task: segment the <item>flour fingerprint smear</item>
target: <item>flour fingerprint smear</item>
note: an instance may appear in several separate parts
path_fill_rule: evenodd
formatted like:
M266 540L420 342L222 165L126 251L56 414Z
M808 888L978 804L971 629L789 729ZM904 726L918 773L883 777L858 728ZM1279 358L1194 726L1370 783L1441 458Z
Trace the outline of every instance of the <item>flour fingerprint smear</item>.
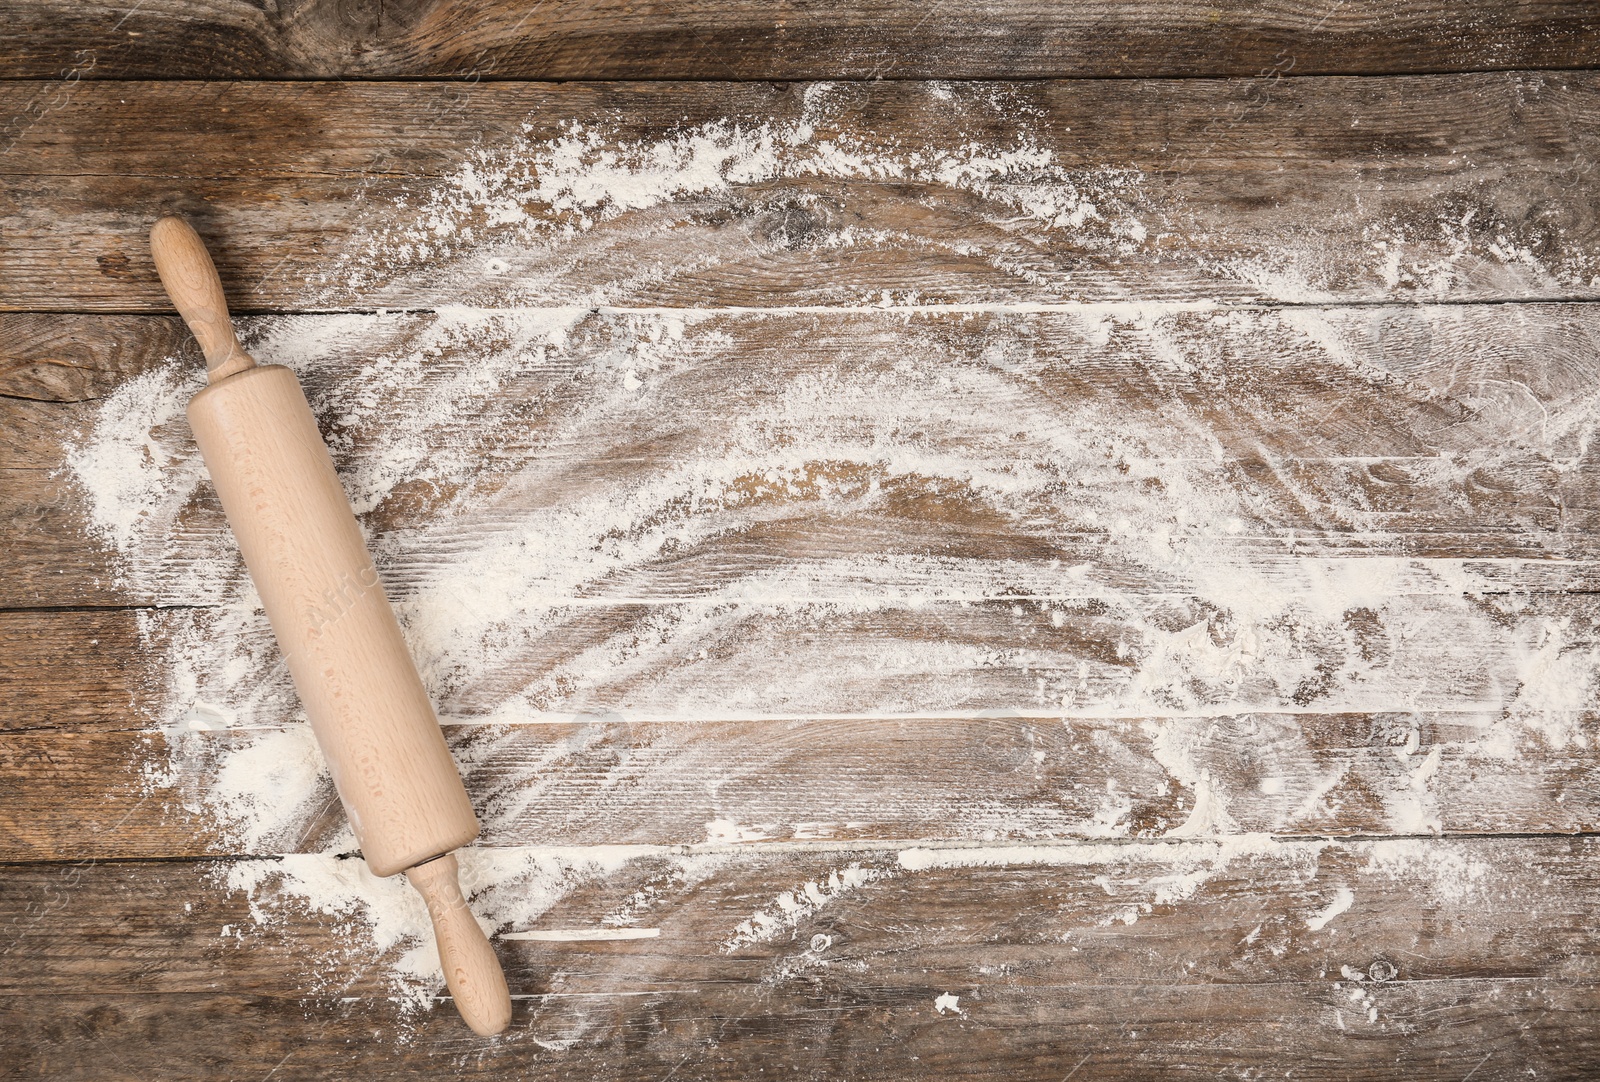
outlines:
M1327 300L1341 276L1438 295L1489 272L1557 283L1583 272L1507 246L1498 257L1454 218L1374 245L1333 276L1314 247L1184 264L1189 297L1144 292L1123 260L1150 253L1192 209L1165 175L1068 161L1044 140L1049 121L997 89L928 91L949 123L912 146L840 120L856 90L815 86L785 116L726 118L644 138L577 123L478 151L415 194L365 197L366 226L307 295L388 303L425 287L451 300L410 309L242 320L250 351L301 376L484 822L484 844L462 862L490 930L526 929L565 897L620 876L631 884L595 920L646 921L655 890L724 875L727 849L833 842L889 846L874 863L828 855L719 936L729 951L793 934L817 911L870 899L878 884L939 869L1042 863L1083 874L1118 861L1156 869L1116 897L1122 924L1184 901L1229 867L1315 868L1322 843L1272 840L1297 833L1433 834L1481 827L1509 806L1540 822L1567 814L1521 772L1592 748L1599 656L1591 591L1599 323L1583 306L1537 305L1538 320L1512 329L1494 306L1267 304ZM201 377L168 360L109 395L69 465L129 594L153 601L140 623L168 754L143 765L151 790L188 808L223 851L259 855L225 871L265 925L297 906L333 913L352 930L351 958L382 951L398 994L424 1005L440 985L420 901L341 856L354 845L181 413ZM740 304L665 302L729 266L833 266L843 252L854 268L835 283L772 291L747 274L727 289ZM1434 864L1424 841L1373 847L1370 875L1413 866L1456 905L1488 872ZM1362 895L1348 886L1307 910L1301 928L1333 927ZM893 272L909 251L939 272L921 283Z

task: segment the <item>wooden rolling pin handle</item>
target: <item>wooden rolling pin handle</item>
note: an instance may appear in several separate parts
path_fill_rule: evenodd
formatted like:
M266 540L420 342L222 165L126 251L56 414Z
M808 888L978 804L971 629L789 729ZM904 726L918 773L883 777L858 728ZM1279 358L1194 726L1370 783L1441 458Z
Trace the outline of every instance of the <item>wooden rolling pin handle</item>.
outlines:
M453 852L407 869L407 878L427 903L446 982L461 1016L476 1034L487 1036L502 1032L510 1022L511 1006L508 986L493 949L468 907L459 885L457 860Z
M213 383L254 366L255 362L243 349L234 332L218 273L204 243L192 227L181 218L168 216L158 220L151 230L152 254L163 286L201 346L208 364L208 382Z

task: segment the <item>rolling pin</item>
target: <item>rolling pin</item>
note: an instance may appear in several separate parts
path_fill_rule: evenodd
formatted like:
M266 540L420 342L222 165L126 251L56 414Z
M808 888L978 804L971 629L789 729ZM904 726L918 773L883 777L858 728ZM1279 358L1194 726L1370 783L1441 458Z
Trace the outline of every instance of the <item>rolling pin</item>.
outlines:
M289 368L255 364L235 336L217 272L199 235L181 218L165 217L151 231L152 253L162 284L201 346L208 364L208 385L193 397L186 411L203 458L285 658L365 860L377 877L403 873L426 901L446 982L462 1018L480 1035L498 1033L510 1022L511 1002L499 961L461 894L455 850L478 836L478 821L304 394Z

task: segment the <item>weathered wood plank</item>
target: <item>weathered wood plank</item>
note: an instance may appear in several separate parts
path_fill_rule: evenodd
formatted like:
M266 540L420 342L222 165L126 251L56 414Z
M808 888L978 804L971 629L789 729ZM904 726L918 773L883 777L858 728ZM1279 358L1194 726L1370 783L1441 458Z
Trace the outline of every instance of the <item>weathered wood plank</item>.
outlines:
M1341 1082L1380 1082L1397 1076L1429 1082L1519 1082L1531 1072L1551 1082L1590 1079L1597 994L1593 985L1558 980L1416 982L1382 993L1391 1028L1377 1039L1327 1031L1316 1019L1334 1016L1327 994L1282 985L1214 988L1154 984L1130 988L1101 982L1063 991L1052 1005L992 994L984 1005L992 1012L982 1025L876 997L856 1007L828 986L777 1007L771 997L718 985L685 997L668 988L624 997L587 997L580 1008L554 997L516 1007L517 1027L491 1047L464 1035L447 1003L421 1017L396 1020L394 1010L363 1000L204 994L0 997L0 1046L20 1077L100 1082L120 1078L208 1082L220 1077L318 1081L330 1076L396 1079L499 1078L518 1071L556 1080L663 1078L741 1082L784 1064L801 1077L873 1080L933 1079L1058 1082L1075 1070L1074 1082L1146 1082L1153 1077L1224 1076L1292 1063L1295 1078ZM572 1033L593 1034L594 1044L570 1043Z
M575 786L616 757L647 826L612 818L616 793L526 781L557 728L486 730L480 792L504 814L505 837L684 840L717 818L781 834L814 829L864 763L893 763L900 715L948 714L958 763L962 728L991 710L1039 718L1345 711L1331 722L1280 720L1268 728L1310 748L1293 781L1243 815L1264 828L1334 830L1588 828L1581 747L1597 704L1594 594L1590 535L1578 527L1507 534L1508 520L1578 522L1593 485L1583 443L1593 382L1592 307L1572 305L1273 312L831 314L572 314L297 318L256 322L259 353L301 367L359 495L437 700L448 717L508 719L624 712L629 721L582 720ZM105 630L106 693L80 699L76 676L48 672L52 614L11 613L9 635L42 637L11 674L6 726L284 725L295 702L212 505L200 519L157 518L129 549L165 596L225 603L219 611L146 613ZM124 815L154 855L228 848L229 820L193 825L130 787L145 765L168 769L167 752L126 742L83 756L42 736L18 756L13 823L26 855L45 856L90 825L114 848ZM925 828L964 837L1010 818L1042 833L1085 831L1123 798L1039 794L1067 776L1023 766L988 823L958 817L954 781L932 803L877 791L878 813L839 817L879 836ZM175 382L125 431L131 475L157 462L157 486L188 508L197 478L179 416ZM793 729L845 733L856 718L884 742L812 774L815 799L765 806L761 794L797 764ZM1166 830L1193 808L1194 778L1153 798L1168 773L1148 748L1106 774L1143 801L1127 820ZM618 536L612 511L684 463L685 450L736 468L713 489L667 484L632 509L621 536L644 536L644 548L590 565ZM198 808L219 765L251 763L249 740L198 735L187 801ZM286 845L325 841L339 825L325 791L319 804L252 827ZM688 799L673 786L728 770L757 779L744 804ZM420 432L431 433L407 454L432 491L390 499L383 458ZM1205 768L1250 805L1255 766L1242 738ZM7 403L17 416L73 415L68 430L91 428L106 404ZM26 827L39 780L75 795L38 837ZM990 462L1044 462L1049 472L1010 495L1007 475L974 483ZM508 579L496 546L509 528L556 546L505 549L506 559L541 561L533 575ZM1416 710L1453 712L1454 742L1403 721ZM33 477L65 461L46 441L21 441ZM350 370L349 343L380 341L378 369ZM724 733L735 758L700 760L710 745L684 733ZM1085 514L1135 517L1141 530L1106 530ZM507 387L508 412L483 406L486 387ZM670 545L649 536L666 521L688 530ZM1339 801L1302 804L1329 777ZM589 526L566 512L588 500L601 511ZM1514 560L1531 542L1564 559ZM1274 489L1289 460L1308 482ZM1077 431L1091 435L1089 452L1062 452ZM128 779L109 802L97 776ZM1372 725L1366 744L1351 744L1348 725ZM1174 531L1182 549L1138 535ZM1442 473L1418 467L1430 454L1450 462ZM938 357L925 372L903 357ZM44 548L62 569L62 542ZM1528 762L1502 760L1520 743Z
M958 78L1066 76L1258 75L1272 72L1357 74L1595 65L1600 59L1600 23L1590 6L1569 0L1440 3L1435 0L1380 0L1319 4L1125 0L1066 5L1013 0L970 7L892 0L840 7L713 0L665 5L487 0L386 3L295 0L260 9L192 0L123 6L62 0L19 0L0 9L0 33L8 42L0 77L233 79L238 78L673 79Z
M792 717L1011 709L1046 715L1095 716L1177 712L1211 715L1261 710L1448 710L1474 712L1593 708L1595 638L1600 594L1395 593L1392 566L1305 564L1313 573L1268 606L1108 589L1075 596L952 601L894 596L594 605L508 596L492 583L484 596L427 601L401 595L410 641L442 713L463 718L537 719L547 714L614 712L673 720L769 715ZM233 607L148 616L141 636L101 643L113 685L147 688L164 721L204 720L209 724L279 724L294 707L278 653L260 613ZM31 673L24 663L14 673L18 699L26 699ZM6 726L30 727L40 715L25 706ZM1352 594L1337 589L1340 579L1372 583ZM125 728L129 716L120 710L99 722ZM1566 687L1546 687L1553 672Z
M167 310L147 254L146 231L155 214L176 209L194 216L211 239L234 304L242 309L486 303L675 305L872 304L891 298L984 303L1263 297L1288 300L1538 299L1597 295L1596 221L1583 197L1600 127L1600 75L1571 73L1341 79L954 84L348 84L85 83L19 133L4 161L9 179L0 199L7 309ZM0 112L25 113L36 85L0 85ZM184 167L203 146L203 176Z
M1585 202L1600 116L1594 75L1286 81L1343 47L1337 68L1587 63L1600 18L1551 3L1438 16L1419 0L1309 13L1163 6L1159 33L1140 8L1038 12L1037 37L988 12L982 33L928 11L790 12L780 47L751 48L716 77L758 77L826 55L832 73L908 77L872 52L902 33L926 63L1074 55L1077 66L1263 63L1248 83L806 87L469 85L566 64L729 63L731 37L756 33L745 10L548 12L528 35L445 6L395 12L334 47L331 9L228 10L208 63L373 76L388 64L458 63L458 86L91 84L103 74L148 74L212 32L162 0L96 23L94 7L64 15L49 41L82 31L66 82L0 88L0 266L13 308L156 311L142 232L158 208L193 212L222 243L224 272L244 307L634 304L636 311L258 320L253 338L304 372L446 714L493 847L470 854L480 910L507 928L658 926L661 938L607 944L506 941L520 1024L499 1043L467 1041L447 1009L406 1013L433 991L416 912L327 850L350 845L182 427L178 382L199 372L172 319L16 313L0 324L0 606L203 602L209 611L0 612L0 836L0 859L115 859L287 851L284 863L11 866L0 870L0 1064L41 1077L261 1077L466 1074L746 1079L781 1066L812 1077L1148 1078L1158 1067L1220 1075L1291 1062L1300 1077L1583 1077L1596 1059L1593 837L1315 842L1306 833L1594 830L1600 617L1596 611L1595 328L1586 306L1295 311L1085 311L1078 299L1457 301L1596 296L1596 222ZM902 311L713 313L726 304L861 306L886 301ZM1003 850L1002 841L1122 836L1120 842ZM5 65L60 62L27 35ZM305 772L229 789L224 773ZM1211 55L1192 46L1198 21L1217 15Z
M91 728L124 728L151 724L159 714L155 659L143 655L138 613L132 610L0 613L0 719L4 729Z
M511 601L519 623L483 610L487 597L434 611L404 602L411 646L441 713L447 718L531 723L576 713L679 722L724 719L966 714L993 709L1044 717L1222 716L1249 712L1330 712L1443 711L1498 717L1504 710L1554 718L1597 707L1595 674L1600 594L1393 594L1380 573L1376 600L1333 593L1346 568L1332 568L1326 595L1315 590L1265 609L1222 610L1202 597L1130 596L907 602L900 598L586 606L549 602L533 610ZM137 636L120 629L97 644L111 692L130 687L139 702L99 715L90 702L55 713L53 703L72 700L72 685L40 679L40 699L28 698L38 664L23 656L7 676L14 705L4 727L124 728L137 723L225 727L282 725L298 709L269 629L259 611L233 608L141 614ZM7 622L24 638L54 618L17 615Z
M76 317L57 313L0 313L0 397L44 403L77 403L103 398L128 379L154 369L172 357L204 364L190 334L177 317L117 316ZM5 466L21 465L13 433L24 413L10 402L0 401L6 412L3 438L7 438ZM65 433L58 428L58 440Z
M446 726L448 735L492 845L688 844L707 839L786 840L1149 838L1223 821L1236 830L1302 835L1593 831L1600 823L1600 771L1590 749L1600 732L1600 715L1563 718L1568 738L1559 744L1526 719L1439 713L1253 715L1210 718L1062 719L1008 715L998 709L968 718L862 718L656 723L603 717L530 726ZM302 725L283 728L162 734L119 732L26 732L0 736L0 861L221 856L241 852L308 852L353 845L311 736ZM249 778L288 778L276 791L253 788Z
M453 310L442 315L296 316L246 321L253 349L301 372L393 589L426 595L451 569L536 541L549 565L526 582L544 605L558 598L652 602L740 597L739 590L788 574L787 599L840 599L867 589L910 597L1089 596L1063 567L1126 591L1189 594L1229 567L1289 588L1318 559L1417 560L1395 592L1596 588L1594 530L1600 499L1589 440L1600 354L1600 307L1572 304L1294 309L1086 308L1057 311L658 312ZM171 356L172 319L25 316L0 389L0 466L8 467L0 525L10 573L0 585L0 605L214 604L237 592L243 577L181 412L200 375L188 351ZM62 321L55 337L36 330L45 317ZM106 360L87 365L56 342Z
M610 943L499 942L517 1004L511 1031L493 1042L465 1038L444 1005L410 1015L382 997L430 988L427 977L398 981L393 965L410 944L407 913L385 953L359 916L315 913L291 899L308 866L283 865L284 902L266 925L252 919L247 893L218 887L213 870L189 865L11 867L0 881L0 918L11 963L0 975L7 1061L64 1078L106 1066L131 1075L160 1063L163 1077L276 1072L288 1078L369 1062L389 1077L449 1066L453 1074L627 1077L678 1069L682 1077L744 1078L775 1062L819 1077L1058 1078L1081 1065L1092 1077L1141 1078L1162 1066L1219 1074L1271 1062L1293 1063L1297 1078L1460 1078L1473 1069L1490 1077L1582 1078L1598 1053L1591 912L1600 901L1594 838L1316 843L1206 843L970 850L643 852L631 856L501 852L522 866L534 903L479 896L479 909L533 913L535 928L595 927L606 914L625 914L660 937ZM236 864L237 875L270 895L281 875ZM377 901L400 883L362 886Z

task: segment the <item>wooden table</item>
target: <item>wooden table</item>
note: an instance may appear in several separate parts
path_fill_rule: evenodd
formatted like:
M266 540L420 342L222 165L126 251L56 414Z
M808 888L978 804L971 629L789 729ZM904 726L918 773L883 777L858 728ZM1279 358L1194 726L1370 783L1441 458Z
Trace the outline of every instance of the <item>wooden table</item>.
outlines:
M394 3L0 3L0 976L0 1078L115 1079L439 1078L716 1079L1580 1078L1600 1073L1599 778L1600 276L1600 9L1579 0L911 4ZM517 1006L504 1037L474 1039L415 960L417 922L361 870L181 418L200 357L160 292L144 237L158 213L185 213L207 237L257 355L299 368L406 622L485 825L474 903L495 928Z

